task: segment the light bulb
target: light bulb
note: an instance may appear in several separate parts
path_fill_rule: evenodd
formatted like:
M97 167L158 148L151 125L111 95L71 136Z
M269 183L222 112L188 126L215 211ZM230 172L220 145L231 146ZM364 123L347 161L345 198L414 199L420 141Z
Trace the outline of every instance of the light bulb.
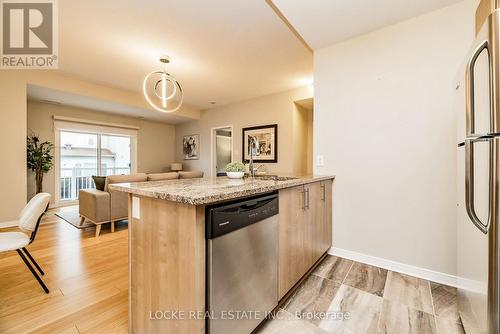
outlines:
M163 73L162 78L162 107L165 108L167 107L167 90L166 75L167 74Z

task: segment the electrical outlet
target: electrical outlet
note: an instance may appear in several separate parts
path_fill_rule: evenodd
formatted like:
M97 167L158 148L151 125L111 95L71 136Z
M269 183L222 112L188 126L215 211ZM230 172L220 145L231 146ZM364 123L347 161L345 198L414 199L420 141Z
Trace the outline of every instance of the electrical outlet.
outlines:
M322 155L317 155L317 158L316 165L320 167L323 166L324 166L324 156Z

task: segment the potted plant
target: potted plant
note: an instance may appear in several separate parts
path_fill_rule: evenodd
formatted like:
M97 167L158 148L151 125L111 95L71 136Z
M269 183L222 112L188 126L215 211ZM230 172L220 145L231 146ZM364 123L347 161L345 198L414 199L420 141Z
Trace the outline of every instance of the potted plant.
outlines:
M242 178L244 176L244 172L245 168L244 164L238 161L235 161L228 164L225 169L226 173L229 178L236 179Z
M53 156L51 152L54 146L50 141L41 142L37 135L31 135L27 137L27 166L29 170L35 173L36 187L36 194L42 192L42 186L44 173L49 172L53 165Z

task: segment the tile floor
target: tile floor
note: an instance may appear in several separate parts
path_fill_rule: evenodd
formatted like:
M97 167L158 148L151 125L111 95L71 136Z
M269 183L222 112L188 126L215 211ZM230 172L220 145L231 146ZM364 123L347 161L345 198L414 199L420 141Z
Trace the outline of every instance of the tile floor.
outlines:
M371 333L418 334L459 334L464 333L458 314L456 301L457 297L455 288L375 267L332 256L328 256L283 305L273 320L267 321L258 333L262 334L293 333L317 334L324 333L359 334Z

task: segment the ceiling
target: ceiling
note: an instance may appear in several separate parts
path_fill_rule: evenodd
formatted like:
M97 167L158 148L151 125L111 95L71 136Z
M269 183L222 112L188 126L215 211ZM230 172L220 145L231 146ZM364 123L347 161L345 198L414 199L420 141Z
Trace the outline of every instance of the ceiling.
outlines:
M151 109L136 107L130 105L112 102L87 96L79 95L34 85L27 85L27 100L60 105L59 104L75 107L105 112L113 114L125 115L129 117L135 117L141 119L146 119L171 124L178 124L187 122L193 119L173 113L168 113L156 112Z
M365 33L441 8L462 1L459 0L331 0L273 0L274 4L312 49L317 50Z
M179 80L185 93L185 102L201 110L303 86L312 79L312 55L281 20L264 0L239 1L229 0L213 0L209 1L191 0L174 1L154 0L65 0L59 2L59 30L60 38L59 65L60 71L112 86L139 92L142 88L142 82L146 74L154 70L160 69L159 56L165 54L170 56L172 61L165 69Z

